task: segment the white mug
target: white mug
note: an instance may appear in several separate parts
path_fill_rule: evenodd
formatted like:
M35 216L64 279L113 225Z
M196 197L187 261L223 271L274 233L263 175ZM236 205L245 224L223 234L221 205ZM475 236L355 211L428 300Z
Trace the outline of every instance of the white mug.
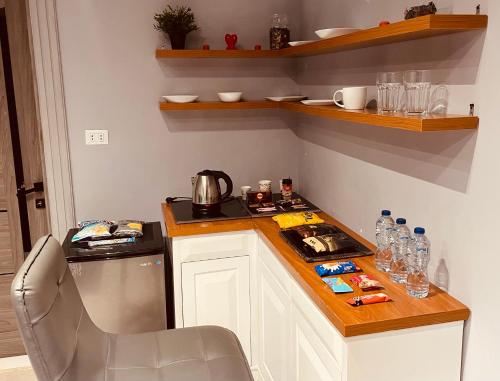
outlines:
M347 110L362 110L366 107L367 93L367 87L348 87L336 91L333 96L333 100L336 105ZM338 93L342 93L342 98L343 104L338 103L336 97Z
M241 186L241 192L242 200L246 200L247 198L247 192L251 191L251 186Z

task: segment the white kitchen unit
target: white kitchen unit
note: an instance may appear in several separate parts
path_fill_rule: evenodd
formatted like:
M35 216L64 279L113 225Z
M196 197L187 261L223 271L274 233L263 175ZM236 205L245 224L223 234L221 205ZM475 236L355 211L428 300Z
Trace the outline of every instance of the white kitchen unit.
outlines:
M250 364L255 368L256 364L253 360L252 337L255 330L252 326L252 305L250 288L252 284L251 278L255 278L253 261L257 258L256 251L257 236L254 230L241 232L223 233L182 237L173 237L172 242L175 312L176 328L203 325L218 325L229 329L236 333L241 343Z
M352 309L352 315L356 316L354 327L366 327L366 321L373 332L356 336L344 336L311 298L308 280L292 272L294 268L283 265L295 260L295 253L290 250L264 220L254 222L255 230L194 235L177 235L172 238L172 249L176 320L177 327L212 324L223 326L235 332L241 341L256 380L273 381L460 381L463 320L421 326L414 328L394 329L380 333L372 322L382 322L385 327L398 327L400 315L407 316L397 306L415 302L402 295L395 305L394 318L380 320L363 310ZM326 301L334 314L336 304L346 302L328 293ZM354 334L352 322L341 320L344 331L349 325L350 335ZM446 295L442 297L444 305L440 310L448 308L452 298ZM304 272L313 267L298 265ZM316 282L315 273L311 279ZM423 315L416 314L417 320ZM305 282L304 287L297 282ZM427 310L422 307L422 314Z

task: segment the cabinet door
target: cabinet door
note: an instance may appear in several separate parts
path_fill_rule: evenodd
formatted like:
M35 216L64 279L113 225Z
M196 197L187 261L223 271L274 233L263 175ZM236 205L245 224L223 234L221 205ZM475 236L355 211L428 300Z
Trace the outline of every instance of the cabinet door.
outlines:
M251 364L250 328L251 324L250 317L249 256L182 263L182 304L184 327L207 325L215 325L224 327L233 331L238 337L244 350L248 360Z
M289 344L290 332L290 298L271 271L267 267L261 259L258 263L259 322L259 368L262 376L265 381L288 381L290 352Z
M291 347L294 352L292 356L293 362L292 366L293 374L290 380L299 381L341 381L341 373L336 364L336 361L310 322L295 305L292 308L292 342Z

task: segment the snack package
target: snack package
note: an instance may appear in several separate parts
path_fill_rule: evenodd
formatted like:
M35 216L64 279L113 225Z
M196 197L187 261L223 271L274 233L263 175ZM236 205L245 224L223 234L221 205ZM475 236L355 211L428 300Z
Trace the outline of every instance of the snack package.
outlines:
M115 230L113 232L113 236L118 237L143 237L143 221L126 220L122 220L117 223Z
M379 293L375 294L361 296L357 296L349 299L346 302L351 305L356 307L358 306L377 303L388 302L392 300L389 296L384 293Z
M79 223L80 229L72 238L70 242L76 242L84 240L96 240L108 238L112 236L110 230L113 225L113 223L109 221L101 220L94 220L90 221L83 221Z
M360 275L351 277L351 281L364 291L376 290L384 288L382 284L376 279L371 275L365 274Z
M340 262L335 262L322 264L315 266L315 270L317 274L321 277L336 275L349 273L353 273L362 270L352 261L344 261Z
M353 289L346 283L340 278L323 278L323 281L336 293L346 293L353 292Z
M299 212L297 213L291 213L281 214L273 217L273 220L278 223L281 229L285 229L303 225L314 224L320 224L325 222L321 218L314 213L310 212Z
M137 240L136 239L135 237L128 237L126 238L110 239L94 241L90 241L86 244L89 248L101 246L105 246L112 245L128 243L133 243Z

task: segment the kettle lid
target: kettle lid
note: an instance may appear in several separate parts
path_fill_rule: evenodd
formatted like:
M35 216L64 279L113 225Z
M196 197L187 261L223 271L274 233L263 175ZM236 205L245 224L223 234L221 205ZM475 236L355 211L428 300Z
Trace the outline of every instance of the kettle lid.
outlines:
M212 170L211 170L206 169L198 173L197 174L197 175L202 176L213 176L214 174Z

